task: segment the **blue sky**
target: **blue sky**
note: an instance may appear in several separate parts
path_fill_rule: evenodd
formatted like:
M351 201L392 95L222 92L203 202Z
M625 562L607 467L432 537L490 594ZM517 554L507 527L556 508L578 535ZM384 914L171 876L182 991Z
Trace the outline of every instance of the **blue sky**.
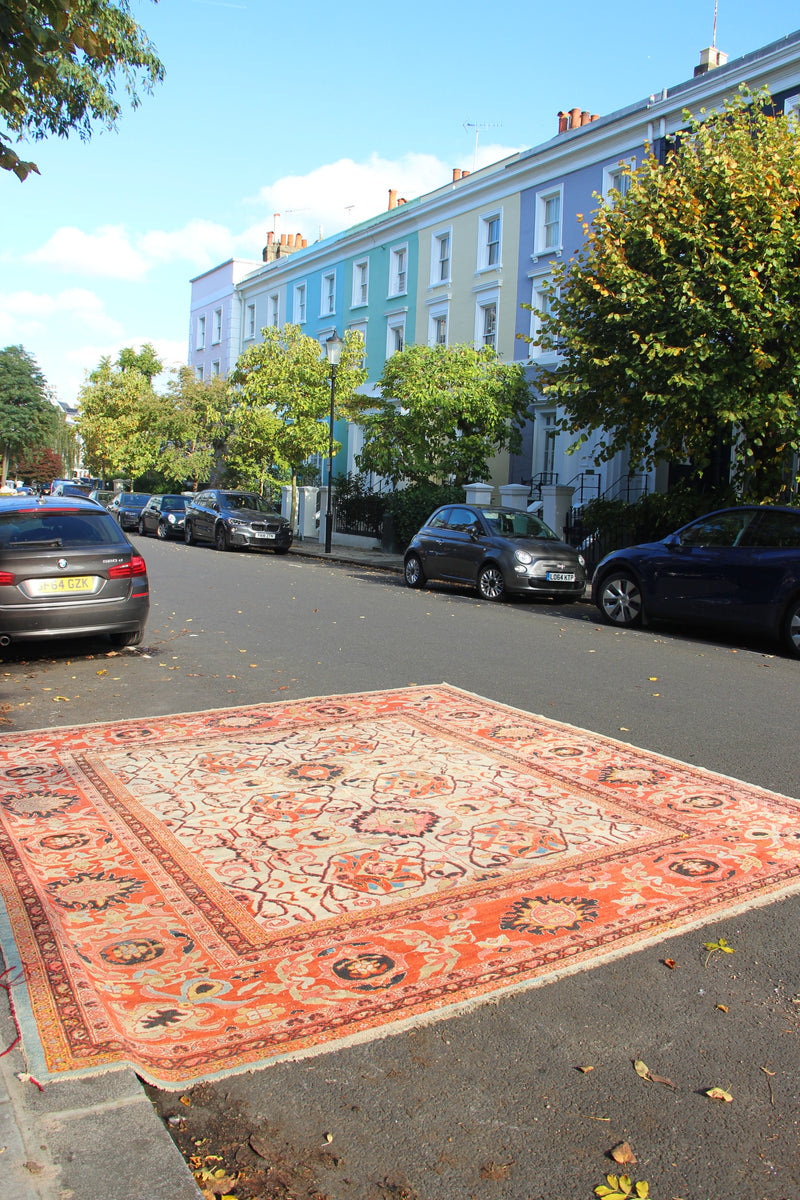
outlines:
M513 0L490 5L473 0L409 0L399 7L358 0L333 5L312 0L300 5L259 0L133 0L136 17L150 35L166 68L166 81L134 111L125 108L117 132L98 131L91 141L48 139L20 151L37 161L41 172L23 183L0 171L0 346L20 343L33 354L60 399L73 404L86 371L124 346L151 341L170 365L187 360L190 277L231 256L259 260L268 229L301 233L312 241L383 210L391 186L410 199L446 182L455 166L471 169L478 125L479 166L555 136L557 111L577 106L603 115L691 77L701 49L712 42L714 0L672 0L660 6L637 0L606 0L592 5ZM762 6L743 0L719 0L717 46L733 59L800 28L797 0L776 0Z

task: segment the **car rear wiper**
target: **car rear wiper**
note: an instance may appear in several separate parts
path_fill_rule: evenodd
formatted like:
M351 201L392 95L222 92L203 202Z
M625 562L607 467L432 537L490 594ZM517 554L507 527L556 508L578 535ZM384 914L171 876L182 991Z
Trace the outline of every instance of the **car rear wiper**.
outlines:
M24 540L20 540L9 543L8 549L38 547L39 548L53 548L60 549L64 546L61 538L54 538L47 540L36 539Z

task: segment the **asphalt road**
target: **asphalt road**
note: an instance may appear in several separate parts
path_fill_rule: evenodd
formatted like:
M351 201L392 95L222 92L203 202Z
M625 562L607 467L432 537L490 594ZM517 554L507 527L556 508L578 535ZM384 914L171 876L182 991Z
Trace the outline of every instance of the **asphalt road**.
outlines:
M614 1167L606 1151L628 1139L639 1161L633 1178L648 1181L653 1200L795 1200L800 1193L798 898L789 898L549 984L490 1002L446 1021L203 1087L189 1110L169 1094L160 1097L161 1112L182 1117L201 1138L203 1121L236 1112L244 1128L269 1138L332 1200L507 1198L522 1200L588 1198ZM143 547L151 577L152 608L143 646L113 654L104 641L6 650L0 663L0 718L5 729L24 729L442 681L786 793L798 796L798 664L771 646L652 631L619 632L600 625L589 605L559 606L522 601L494 605L453 589L409 591L391 574L299 558L229 554L136 538ZM701 942L721 935L737 948L734 956L717 955L705 968ZM675 1088L640 1080L631 1064L638 1057ZM731 1092L734 1103L714 1103L701 1093L716 1084ZM674 958L680 969L666 970L663 958Z

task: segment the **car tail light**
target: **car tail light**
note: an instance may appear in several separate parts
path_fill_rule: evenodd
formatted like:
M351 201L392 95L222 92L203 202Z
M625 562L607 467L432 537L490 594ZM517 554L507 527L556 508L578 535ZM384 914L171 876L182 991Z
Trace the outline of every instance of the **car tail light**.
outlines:
M15 581L15 577L13 573L2 571L0 571L0 585L13 585Z
M146 567L145 560L139 555L133 554L130 563L121 564L110 567L108 572L109 578L117 579L120 578L128 578L146 575Z

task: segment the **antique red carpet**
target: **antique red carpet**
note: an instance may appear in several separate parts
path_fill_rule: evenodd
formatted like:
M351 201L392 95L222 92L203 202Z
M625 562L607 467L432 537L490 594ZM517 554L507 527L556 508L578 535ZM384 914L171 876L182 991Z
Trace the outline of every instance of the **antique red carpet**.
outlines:
M291 702L5 736L0 757L0 892L5 904L3 955L20 980L12 992L30 1070L38 1077L129 1064L153 1082L172 1087L380 1031L586 965L749 903L788 892L800 884L800 802L441 685Z

